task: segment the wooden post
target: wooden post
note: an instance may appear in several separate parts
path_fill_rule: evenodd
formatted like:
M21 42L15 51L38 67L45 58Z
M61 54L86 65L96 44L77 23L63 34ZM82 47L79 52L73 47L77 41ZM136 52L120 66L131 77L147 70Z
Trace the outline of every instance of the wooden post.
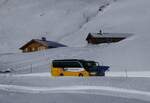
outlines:
M31 63L31 72L30 70L31 74L33 72L32 68L33 70L32 65Z
M128 76L127 69L125 69L126 77L127 80Z

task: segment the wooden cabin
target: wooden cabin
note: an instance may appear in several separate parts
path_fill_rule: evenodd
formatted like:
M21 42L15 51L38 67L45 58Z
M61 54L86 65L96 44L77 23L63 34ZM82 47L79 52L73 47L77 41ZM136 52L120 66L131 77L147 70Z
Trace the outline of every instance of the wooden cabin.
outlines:
M96 44L109 43L113 43L118 42L125 39L129 36L130 36L130 34L120 33L102 33L100 30L100 33L89 33L86 39L86 41L90 44Z
M32 40L28 42L20 48L19 49L23 51L21 52L27 53L28 52L32 52L44 50L54 48L62 47L66 47L67 46L53 41L47 41L45 37L42 37L41 41L40 39L32 39Z

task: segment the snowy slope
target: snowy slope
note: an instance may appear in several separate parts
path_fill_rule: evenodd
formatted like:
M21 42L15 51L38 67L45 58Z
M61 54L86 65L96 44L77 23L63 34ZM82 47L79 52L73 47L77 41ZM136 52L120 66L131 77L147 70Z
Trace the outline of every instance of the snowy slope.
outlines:
M145 69L149 70L150 65L149 67L150 55L149 56L150 48L149 46L150 42L149 40L150 38L149 32L150 32L149 26L150 28L150 19L149 21L150 15L150 10L149 12L150 5L150 1L148 0L118 0L118 1L112 4L105 9L103 13L100 13L88 23L84 25L82 29L81 29L76 33L70 36L65 38L63 41L66 43L71 43L69 44L80 46L80 44L86 44L86 41L84 41L85 37L86 37L88 32L93 32L97 31L98 32L101 28L106 32L114 32L131 33L135 35L122 42L113 45L103 49L100 48L94 51L93 52L99 57L100 57L106 62L110 65L111 65L126 69L126 68L139 69L139 68L144 70ZM75 39L70 42L69 40L75 36L73 35L80 36L80 38Z
M105 5L108 1L112 1L110 0L59 0L10 0L0 0L0 52L14 52L18 51L18 48L28 41L34 38L40 38L43 36L47 37L47 39L56 41L60 41L64 36L67 36L77 31L87 22L87 18L89 18L96 15L100 6Z
M27 41L33 37L38 37L43 36L40 32L45 33L44 36L54 40L58 41L70 46L71 47L65 48L60 48L56 49L48 50L41 52L26 54L17 53L15 54L1 54L0 62L3 67L10 67L16 70L34 68L35 72L40 71L49 71L48 67L51 60L55 59L72 58L79 58L96 60L106 65L110 65L112 71L115 70L124 71L125 69L130 71L138 71L136 70L145 71L149 71L150 69L149 63L150 59L150 54L149 56L150 49L149 45L150 43L149 39L150 25L149 21L150 15L150 10L149 12L150 4L150 0L118 0L110 5L101 12L97 11L100 5L108 3L106 1L92 0L64 0L63 2L58 0L44 0L42 3L40 0L33 3L33 0L29 1L24 1L23 3L18 0L8 0L8 3L5 3L6 6L1 6L0 12L1 28L1 38L0 44L3 46L0 46L1 50L7 51L11 49L16 50L17 47L26 41ZM107 44L95 46L87 46L85 39L88 32L98 32L101 27L105 32L112 32L131 33L135 35L119 43L113 44ZM49 7L48 3L53 4ZM87 17L90 18L87 23ZM9 7L14 7L10 10ZM19 4L21 6L15 6ZM49 32L47 34L44 32Z

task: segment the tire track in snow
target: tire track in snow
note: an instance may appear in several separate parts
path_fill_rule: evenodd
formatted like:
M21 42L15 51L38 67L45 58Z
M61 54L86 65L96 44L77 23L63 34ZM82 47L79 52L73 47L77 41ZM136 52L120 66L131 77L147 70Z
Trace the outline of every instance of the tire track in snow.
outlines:
M0 90L6 91L8 92L25 93L35 94L36 93L44 94L53 93L69 93L82 94L86 94L103 95L115 96L120 97L131 98L143 100L150 101L150 92L144 91L135 90L131 89L118 88L114 87L97 86L78 86L56 87L50 87L52 88L44 87L32 87L24 86L10 85L0 84Z

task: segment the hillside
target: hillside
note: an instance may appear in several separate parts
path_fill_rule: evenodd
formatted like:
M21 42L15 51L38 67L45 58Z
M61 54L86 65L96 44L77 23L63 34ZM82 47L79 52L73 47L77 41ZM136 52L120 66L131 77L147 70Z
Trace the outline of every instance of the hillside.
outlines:
M28 41L32 39L33 38L40 38L43 36L47 37L47 39L61 42L60 40L67 36L71 35L75 32L79 31L82 27L87 22L87 18L91 18L97 14L100 6L104 5L110 1L112 0L59 0L27 0L1 0L0 3L0 51L1 53L12 52L18 52L18 48Z
M1 31L0 36L1 40L0 43L0 47L2 52L8 52L17 51L16 47L17 48L27 41L32 38L38 38L44 36L51 40L58 41L65 44L70 47L49 50L42 52L33 53L29 54L23 54L19 53L6 55L0 54L2 55L0 59L1 63L5 68L5 63L10 65L6 65L16 69L19 68L31 68L31 63L34 69L41 71L40 68L43 68L42 71L48 71L48 66L50 61L54 59L71 58L79 58L96 60L100 62L103 61L103 64L111 66L111 70L123 70L127 69L133 71L138 71L136 70L145 71L149 71L149 64L150 58L149 54L150 50L149 44L150 44L149 38L150 26L149 20L150 16L150 10L149 12L150 5L150 1L146 0L117 0L116 2L112 2L102 12L98 12L99 7L108 3L108 1L104 0L101 1L97 0L66 0L62 1L56 0L45 0L41 1L39 0L33 3L34 0L27 1L23 0L22 1L16 0L8 0L8 2L4 2L5 7L2 4L0 11L0 15L1 25L0 23ZM104 32L111 32L132 33L133 36L121 42L113 44L107 44L95 46L87 46L85 39L88 32L98 32L101 27Z
M150 70L149 66L150 56L149 54L150 50L150 40L149 30L150 25L149 21L150 15L150 0L0 0L0 103L74 103L100 103L150 103ZM55 77L51 75L51 62L55 59L84 59L98 61L102 65L109 65L111 70L106 72L105 76L80 77L66 76ZM95 45L88 45L85 39L89 32L94 33L99 32L101 28L106 33L131 33L131 36L118 43L114 43ZM39 39L42 37L46 37L46 39L59 42L69 46L67 47L56 48L30 53L22 53L17 49L31 39ZM104 7L101 12L98 10L102 7ZM63 70L69 71L68 67ZM93 69L91 74L95 73ZM77 70L78 68L71 69ZM81 76L82 72L78 75Z

